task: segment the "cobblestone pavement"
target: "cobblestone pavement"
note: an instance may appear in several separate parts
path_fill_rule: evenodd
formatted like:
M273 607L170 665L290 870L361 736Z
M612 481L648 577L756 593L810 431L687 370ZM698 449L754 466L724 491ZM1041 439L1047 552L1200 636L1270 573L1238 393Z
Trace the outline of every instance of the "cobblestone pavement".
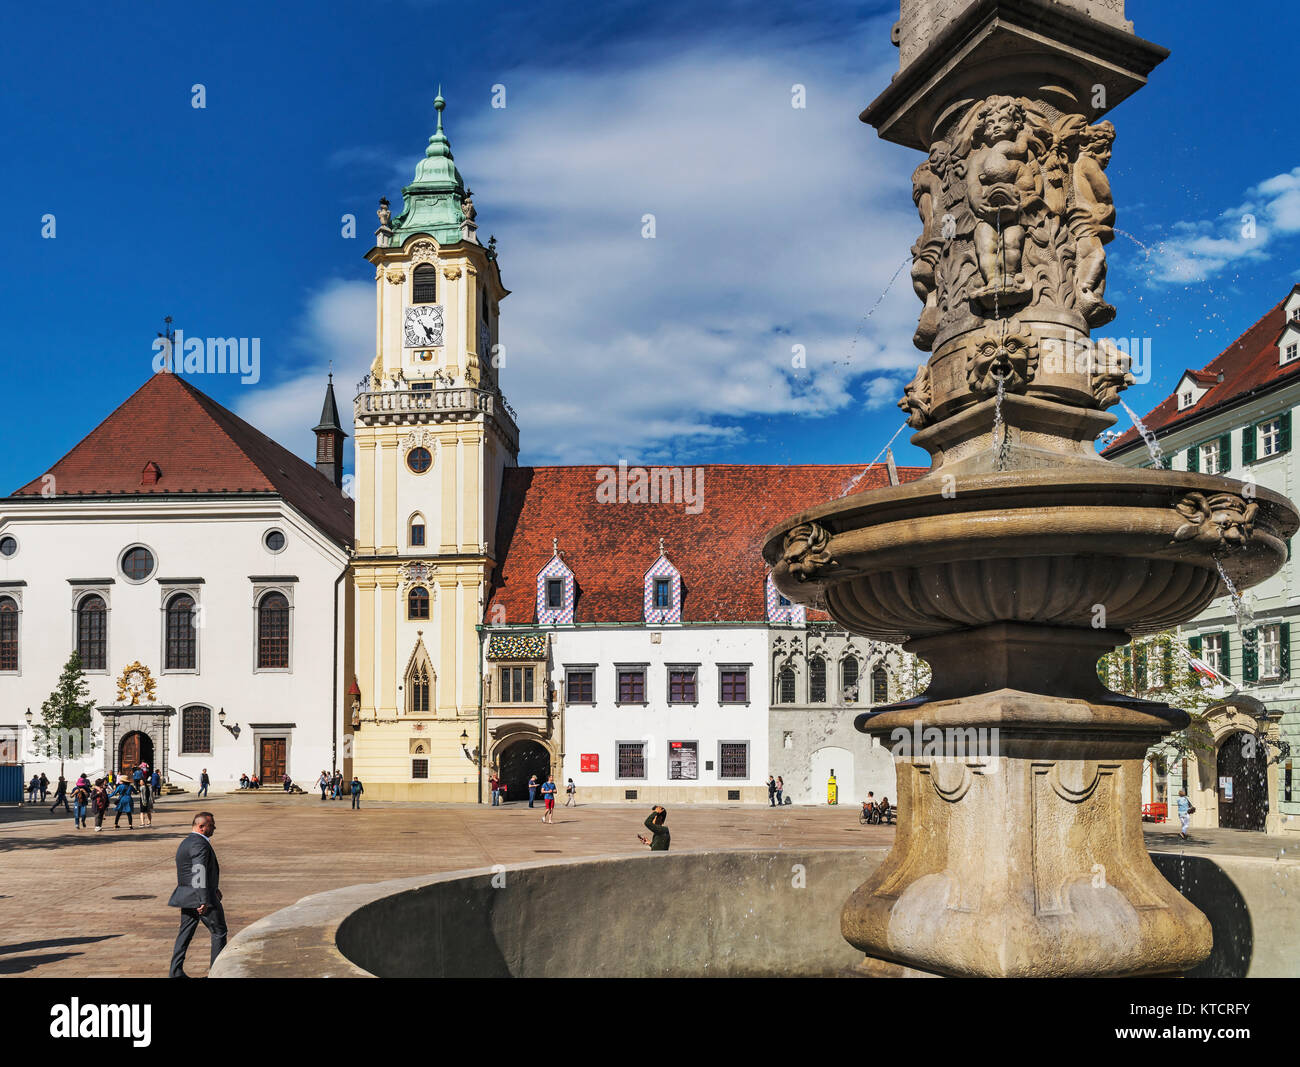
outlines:
M165 976L179 915L165 903L175 883L174 853L196 810L213 810L218 824L214 842L220 862L227 918L232 936L255 920L312 893L348 885L449 870L550 859L636 852L646 806L599 805L557 810L554 825L541 824L541 809L517 803L498 808L458 805L375 803L353 813L347 800L321 802L317 796L269 793L196 799L191 794L160 799L151 828L117 829L75 831L69 816L51 816L46 808L0 808L0 976ZM856 807L676 806L669 811L674 848L857 848L892 844L894 828L859 826ZM1187 844L1178 840L1175 827L1148 828L1148 846L1168 851L1213 852L1274 858L1300 856L1300 840L1221 830L1195 831ZM186 969L194 976L207 973L208 935L201 929L191 947Z

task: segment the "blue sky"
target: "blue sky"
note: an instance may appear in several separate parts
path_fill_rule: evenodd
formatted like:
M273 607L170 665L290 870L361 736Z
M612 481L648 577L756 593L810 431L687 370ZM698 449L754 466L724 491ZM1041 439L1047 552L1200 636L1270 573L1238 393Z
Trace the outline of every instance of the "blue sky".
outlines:
M869 462L903 423L894 402L920 358L909 342L919 307L902 266L918 229L908 182L918 154L883 142L856 118L897 67L889 35L896 4L831 2L602 4L320 3L64 5L57 27L39 7L10 8L0 49L7 86L0 107L9 146L0 176L4 246L1 350L10 390L8 447L0 455L0 492L39 475L151 374L152 342L167 313L190 335L261 338L261 381L195 376L194 383L308 459L328 364L334 361L343 412L372 355L373 269L363 260L381 194L396 204L433 127L432 100L441 82L455 160L476 194L481 236L497 235L509 298L502 304L503 388L521 418L523 462ZM1140 413L1169 393L1185 366L1201 367L1300 280L1300 160L1294 146L1294 80L1276 43L1290 38L1298 20L1282 0L1238 5L1229 19L1207 1L1128 0L1137 33L1173 50L1143 91L1110 114L1119 131L1110 176L1119 213L1107 297L1121 309L1107 335L1152 338L1153 380L1126 397ZM902 433L899 462L926 462ZM359 238L342 237L343 215L355 214ZM1256 237L1239 236L1244 213L1256 215ZM806 108L790 107L793 84L806 86ZM641 237L644 214L655 215L656 238ZM805 348L807 368L791 366L793 345ZM203 84L206 108L192 107L193 85ZM55 216L55 238L42 238L44 215ZM492 107L494 86L505 86L506 108Z

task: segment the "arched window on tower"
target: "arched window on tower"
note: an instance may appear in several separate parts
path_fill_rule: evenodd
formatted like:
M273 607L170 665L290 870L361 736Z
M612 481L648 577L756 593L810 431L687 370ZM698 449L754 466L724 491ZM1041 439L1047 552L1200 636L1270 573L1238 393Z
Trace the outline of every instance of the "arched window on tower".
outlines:
M269 592L262 599L258 608L258 669L287 669L289 665L289 606L287 598L279 592Z
M849 656L844 659L841 664L841 691L843 702L847 704L857 703L859 698L859 666L856 658Z
M813 656L809 662L809 703L825 703L827 699L827 681L826 660L820 656Z
M0 671L17 671L19 667L19 631L18 622L19 616L17 602L11 597L0 597Z
M428 713L431 705L431 680L427 665L422 661L414 664L407 679L408 711L415 714Z
M424 264L415 268L413 273L412 294L412 304L431 304L437 302L437 288L436 284L437 270L433 265Z
M888 678L887 673L883 665L879 665L873 669L871 676L872 704L883 704L889 702L888 691Z
M428 590L421 586L413 586L408 595L408 620L426 620L430 618L430 600Z
M796 697L796 684L795 673L792 667L787 666L781 670L778 676L778 690L777 701L781 704L794 704Z
M168 601L166 611L166 631L164 665L164 670L192 670L196 668L196 651L195 602L190 595L179 592Z
M82 670L106 670L106 606L102 597L92 593L81 600L77 609L77 650L80 655Z

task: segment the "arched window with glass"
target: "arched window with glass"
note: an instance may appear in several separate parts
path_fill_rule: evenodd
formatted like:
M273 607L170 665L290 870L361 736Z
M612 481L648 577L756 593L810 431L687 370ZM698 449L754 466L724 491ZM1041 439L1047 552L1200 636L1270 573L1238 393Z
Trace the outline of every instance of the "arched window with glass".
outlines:
M13 597L0 597L0 671L16 672L19 668L19 615L18 604Z
M265 594L259 603L257 614L258 623L257 654L258 669L269 670L288 669L290 648L289 621L289 602L283 593L273 591Z
M106 670L107 621L105 600L97 594L88 594L77 605L77 648L83 670L98 671Z
M841 662L841 691L843 702L847 704L857 703L859 699L859 663L853 656L848 656Z
M178 593L168 600L166 608L166 624L164 670L195 670L197 663L197 643L196 606L193 597L186 593Z
M778 673L777 699L779 704L794 704L796 697L796 682L795 673L792 667L787 666Z
M825 659L820 656L813 656L809 662L809 703L825 703L827 699L827 672Z
M428 590L422 586L415 586L408 592L408 620L428 620L430 616L430 598Z
M426 263L415 268L413 273L412 292L412 304L432 304L437 302L437 268Z
M872 704L883 704L889 702L888 689L888 676L886 670L881 664L873 669L871 676Z
M414 665L408 678L408 709L410 713L417 714L429 713L431 705L431 679L427 664L421 662Z

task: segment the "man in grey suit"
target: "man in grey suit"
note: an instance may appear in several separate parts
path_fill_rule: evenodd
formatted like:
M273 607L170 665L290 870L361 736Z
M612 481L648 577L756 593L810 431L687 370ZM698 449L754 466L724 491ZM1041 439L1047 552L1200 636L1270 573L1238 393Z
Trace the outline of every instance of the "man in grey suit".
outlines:
M181 921L170 968L170 978L188 977L183 969L186 953L200 921L207 927L211 935L211 961L214 962L226 945L227 930L219 886L220 868L209 838L215 833L215 820L211 812L199 812L194 818L191 831L182 841L176 853L177 885L167 904L181 909Z

